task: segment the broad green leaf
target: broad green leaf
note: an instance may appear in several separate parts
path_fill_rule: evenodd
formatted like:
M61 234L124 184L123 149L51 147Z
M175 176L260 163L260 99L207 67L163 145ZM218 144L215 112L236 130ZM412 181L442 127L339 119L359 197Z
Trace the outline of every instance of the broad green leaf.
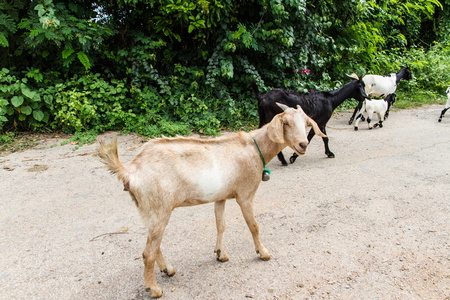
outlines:
M28 98L33 99L35 97L36 93L36 92L31 91L30 89L26 87L22 87L21 92L22 90L22 94Z
M32 108L29 106L25 106L21 108L21 112L26 115L30 115L32 112Z
M18 107L23 104L24 100L25 99L21 96L13 96L11 99L11 103L16 107Z
M37 110L33 111L33 115L34 119L38 121L42 121L44 117L44 113L41 111L39 110L35 111Z
M50 104L52 104L53 98L53 96L49 95L44 95L44 99L45 103Z

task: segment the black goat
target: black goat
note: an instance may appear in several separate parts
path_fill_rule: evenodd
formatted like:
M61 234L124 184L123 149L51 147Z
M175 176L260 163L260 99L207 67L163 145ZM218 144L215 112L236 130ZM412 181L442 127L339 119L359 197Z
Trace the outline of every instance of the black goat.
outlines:
M310 93L302 93L281 89L273 89L265 94L261 94L255 82L252 82L252 87L258 101L259 128L271 121L275 115L282 112L276 102L284 104L294 108L299 104L306 114L314 120L318 125L321 131L326 135L326 125L331 117L334 110L346 99L353 98L362 103L366 97L368 98L364 90L364 83L355 75L348 75L353 80L340 88L332 91L318 91ZM325 149L325 154L330 158L336 157L330 150L328 145L329 137L323 137ZM288 165L281 151L277 156L283 165ZM308 142L312 139L315 134L313 129L308 133ZM290 159L291 163L295 162L298 155L294 154Z
M412 79L412 73L409 67L402 66L401 70L399 72L388 75L375 75L369 74L364 76L362 80L364 81L366 94L370 97L374 97L378 98L380 97L384 97L395 92L398 84L402 79L408 80ZM359 102L355 108L354 112L349 121L349 125L352 124L357 113L361 110L362 102ZM385 120L388 116L389 112L389 107L384 117ZM361 121L364 121L364 117L362 117Z

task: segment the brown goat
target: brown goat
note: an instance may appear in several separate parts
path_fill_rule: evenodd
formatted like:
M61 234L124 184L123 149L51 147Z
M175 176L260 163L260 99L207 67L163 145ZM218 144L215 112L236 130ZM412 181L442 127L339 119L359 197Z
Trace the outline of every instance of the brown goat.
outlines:
M295 109L280 105L284 110L282 114L276 115L270 123L263 127L249 133L241 132L207 140L191 138L163 138L151 140L144 145L141 151L126 168L119 162L116 138L112 144L106 145L100 141L99 155L111 172L117 175L135 203L148 230L147 244L143 253L145 287L152 297L162 297L162 290L156 283L154 270L155 260L161 270L171 276L175 274L175 270L165 259L160 249L163 234L173 209L182 206L188 206L215 202L215 212L217 228L217 239L215 249L218 261L228 261L228 256L223 247L223 234L225 229L224 210L226 200L234 198L240 206L246 222L252 234L256 250L262 260L270 260L270 254L260 241L258 225L255 219L253 207L253 199L262 178L263 167L262 156L267 163L288 145L300 155L305 153L308 143L305 126L311 125L318 136L324 136L314 121L306 115L300 107Z

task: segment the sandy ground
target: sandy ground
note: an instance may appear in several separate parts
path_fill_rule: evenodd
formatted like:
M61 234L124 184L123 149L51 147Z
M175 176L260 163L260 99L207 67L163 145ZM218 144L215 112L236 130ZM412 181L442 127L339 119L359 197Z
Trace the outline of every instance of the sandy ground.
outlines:
M295 164L283 168L276 158L267 166L272 170L271 181L261 183L255 199L255 209L263 243L272 255L271 261L261 261L255 252L251 236L235 200L228 201L226 209L227 225L224 242L231 261L224 263L217 262L213 253L216 233L213 204L175 209L164 236L162 250L178 272L170 278L158 272L155 278L164 291L163 299L450 299L450 115L440 123L436 122L442 107L437 105L418 109L393 111L382 129L368 130L365 122L357 133L347 124L350 113L339 113L329 123L330 148L337 155L333 160L325 157L321 139L313 138L305 156L299 158ZM47 139L33 149L0 157L0 299L148 299L150 294L144 291L142 253L146 240L146 232L134 205L116 178L108 173L96 155L97 143L72 151L73 145L49 147L60 143L62 139ZM119 152L122 162L128 163L139 150L142 139L133 135L119 136ZM108 132L103 138L111 139L117 134ZM293 152L289 149L284 149L285 156Z

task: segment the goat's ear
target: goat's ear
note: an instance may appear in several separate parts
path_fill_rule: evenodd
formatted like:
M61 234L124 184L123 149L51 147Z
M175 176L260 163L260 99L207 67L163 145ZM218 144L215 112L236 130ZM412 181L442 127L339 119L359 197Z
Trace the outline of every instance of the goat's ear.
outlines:
M284 133L283 122L282 118L283 114L277 114L268 125L267 129L267 133L270 140L276 143L284 143Z
M311 118L309 117L307 117L307 124L311 126L313 129L316 135L320 136L321 137L327 137L320 129L316 122Z
M289 106L276 102L277 105L284 111L289 108Z

